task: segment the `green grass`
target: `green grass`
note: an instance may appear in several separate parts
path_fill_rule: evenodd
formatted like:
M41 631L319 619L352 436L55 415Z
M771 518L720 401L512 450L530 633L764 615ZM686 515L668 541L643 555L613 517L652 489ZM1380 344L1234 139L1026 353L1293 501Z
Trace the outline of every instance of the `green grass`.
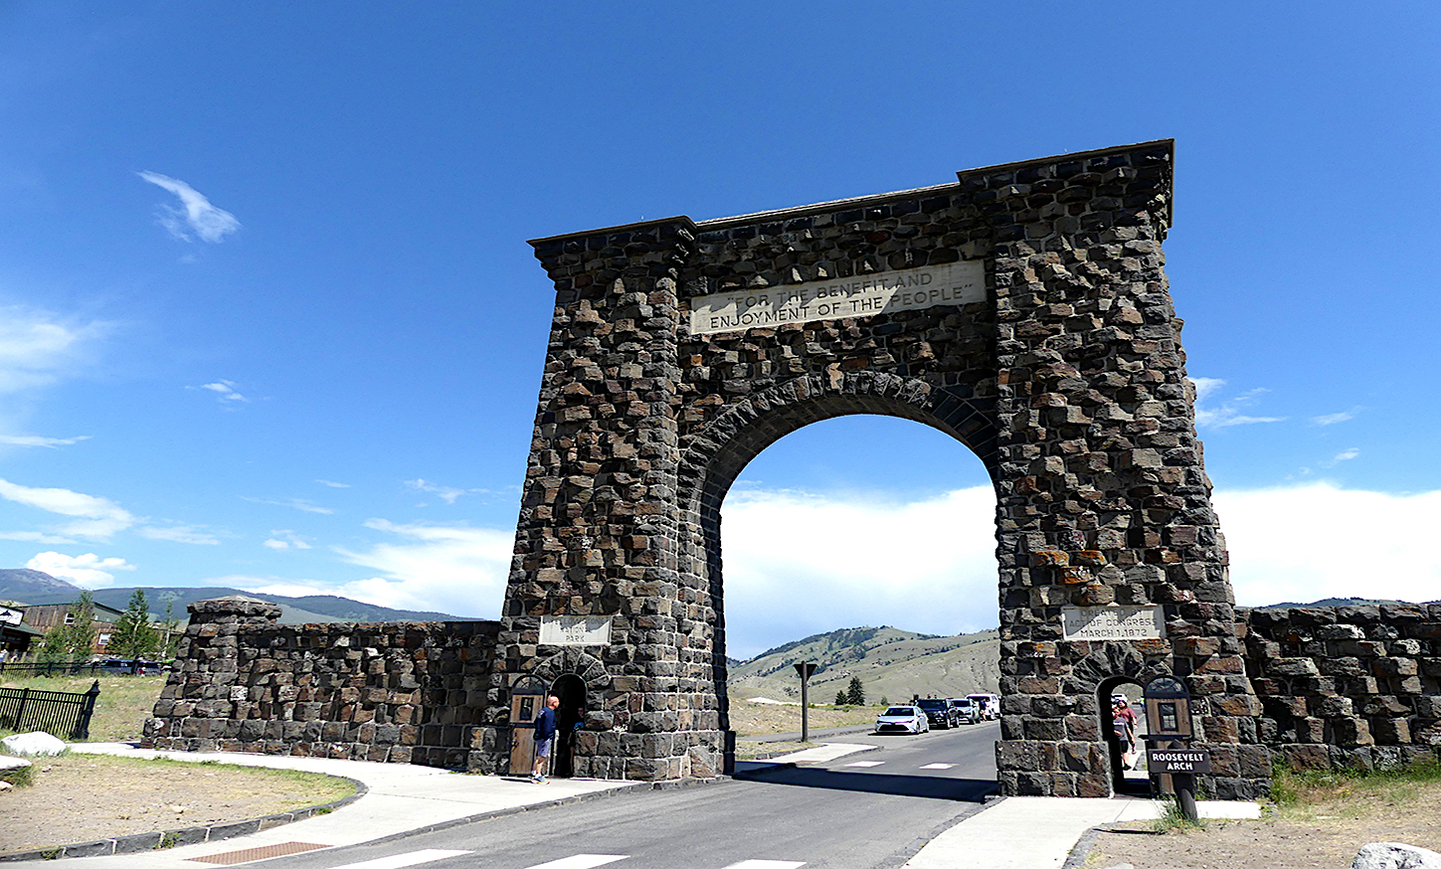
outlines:
M1207 829L1207 822L1203 819L1192 820L1185 816L1177 802L1173 799L1167 798L1164 804L1161 816L1154 821L1154 829L1161 833L1185 833Z
M97 742L131 741L140 738L144 721L149 718L166 679L165 675L147 676L36 676L24 678L7 678L0 681L0 687L76 693L85 693L98 678L100 685L100 693L90 727L88 741Z
M34 783L34 766L28 766L0 772L0 779L16 787L28 787Z
M1294 770L1278 765L1273 775L1271 797L1280 813L1289 817L1306 818L1312 816L1318 807L1324 807L1327 812L1343 811L1357 817L1379 807L1398 805L1415 799L1421 790L1441 784L1441 761L1426 760L1409 765L1377 770Z

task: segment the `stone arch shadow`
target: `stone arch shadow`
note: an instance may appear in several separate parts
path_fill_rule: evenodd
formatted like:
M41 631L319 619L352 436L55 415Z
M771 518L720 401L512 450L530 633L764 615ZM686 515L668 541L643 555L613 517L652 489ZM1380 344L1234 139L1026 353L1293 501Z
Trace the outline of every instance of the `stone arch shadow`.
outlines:
M698 434L682 456L678 473L678 501L683 511L682 533L689 536L691 557L681 557L679 573L695 577L708 595L716 613L709 666L723 731L730 731L727 677L720 509L732 484L746 465L774 442L812 423L844 416L865 414L895 417L921 423L950 435L980 458L994 486L998 481L997 426L991 409L920 379L875 372L858 372L835 377L819 375L797 378L757 394L733 406ZM727 739L727 769L733 766L733 740Z

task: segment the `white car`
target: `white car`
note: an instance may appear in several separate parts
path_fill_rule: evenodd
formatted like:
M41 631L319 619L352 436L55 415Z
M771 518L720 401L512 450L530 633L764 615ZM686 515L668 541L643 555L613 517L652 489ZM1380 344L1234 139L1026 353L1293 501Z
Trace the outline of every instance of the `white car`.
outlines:
M926 713L918 707L908 705L904 706L891 706L875 720L875 733L901 732L914 734L928 732L930 728Z

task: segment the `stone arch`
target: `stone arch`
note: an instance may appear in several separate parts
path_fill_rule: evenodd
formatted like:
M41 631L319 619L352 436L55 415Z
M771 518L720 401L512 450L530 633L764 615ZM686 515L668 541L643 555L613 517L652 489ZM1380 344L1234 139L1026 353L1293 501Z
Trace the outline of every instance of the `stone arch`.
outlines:
M536 661L535 667L528 674L540 679L546 686L550 686L563 675L576 675L583 681L587 692L602 692L609 689L611 678L603 662L592 654L580 648L564 648Z
M1094 734L1072 732L1067 716L1094 691L1092 667L1154 666L1179 675L1196 697L1214 698L1201 725L1209 741L1233 744L1255 740L1253 689L1246 678L1225 552L1194 427L1194 402L1160 248L1171 223L1172 145L1158 141L959 172L954 183L709 221L678 217L534 240L535 252L555 286L555 308L485 715L499 728L507 677L586 648L588 675L601 689L590 775L656 780L712 774L732 744L724 703L724 629L717 529L720 503L739 470L766 445L809 422L859 412L918 420L955 436L981 457L996 490L1003 716L997 775L1002 793L1082 794L1089 776L1103 775ZM1216 796L1252 796L1265 790L1264 775L1214 775L1207 788ZM487 768L485 733L474 738L473 767Z

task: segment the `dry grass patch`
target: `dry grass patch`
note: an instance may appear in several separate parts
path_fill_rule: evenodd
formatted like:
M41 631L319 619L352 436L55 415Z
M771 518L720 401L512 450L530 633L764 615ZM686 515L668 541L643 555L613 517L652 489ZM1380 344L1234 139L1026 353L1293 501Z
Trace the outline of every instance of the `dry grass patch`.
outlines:
M208 763L192 763L67 753L53 758L34 758L32 785L0 793L0 853L38 849L119 836L239 821L327 803L352 795L356 787L349 781L319 774Z
M98 678L100 690L90 728L88 742L120 742L140 739L144 721L151 716L153 709L166 680L165 675L147 676L111 676L72 676L11 678L0 681L0 687L76 693L85 693ZM60 738L69 738L64 733Z
M1129 833L1102 833L1086 864L1090 867L1105 867L1127 862L1145 869L1209 869L1220 865L1233 869L1311 869L1318 866L1348 867L1359 849L1367 843L1393 841L1441 851L1441 765L1426 763L1400 770L1364 774L1279 771L1273 783L1274 802L1265 805L1265 816L1259 821L1209 821L1203 830L1181 825L1162 835L1140 824L1128 825Z
M733 697L730 701L730 724L738 737L757 736L797 732L801 729L801 707L797 705L784 705L769 703L759 703ZM809 711L809 726L811 730L854 725L872 725L884 707L874 706L841 707L826 705L811 707Z

